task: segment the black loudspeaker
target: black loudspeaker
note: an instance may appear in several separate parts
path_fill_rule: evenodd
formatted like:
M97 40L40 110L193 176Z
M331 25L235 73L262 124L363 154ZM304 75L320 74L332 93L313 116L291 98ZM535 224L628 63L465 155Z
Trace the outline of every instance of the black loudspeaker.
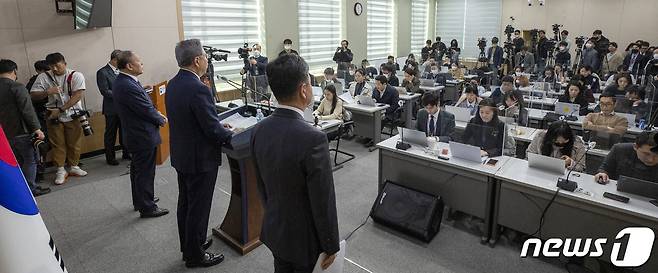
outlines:
M394 183L390 181L386 181L383 189L379 194L373 205L370 215L376 223L389 227L426 242L430 242L439 231L444 205L441 197L432 195L414 190Z

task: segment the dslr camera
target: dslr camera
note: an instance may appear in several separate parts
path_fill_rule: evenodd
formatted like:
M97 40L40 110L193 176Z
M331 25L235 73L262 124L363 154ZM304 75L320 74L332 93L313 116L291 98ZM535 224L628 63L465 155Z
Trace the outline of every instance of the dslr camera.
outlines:
M44 140L40 140L38 139L36 134L33 134L31 138L31 143L35 150L39 152L39 155L44 156L49 152L51 148L49 144Z
M72 119L74 119L78 118L82 129L85 136L89 136L93 134L93 130L89 122L88 117L90 117L90 115L89 111L85 110L80 110L74 109L74 113L70 115Z

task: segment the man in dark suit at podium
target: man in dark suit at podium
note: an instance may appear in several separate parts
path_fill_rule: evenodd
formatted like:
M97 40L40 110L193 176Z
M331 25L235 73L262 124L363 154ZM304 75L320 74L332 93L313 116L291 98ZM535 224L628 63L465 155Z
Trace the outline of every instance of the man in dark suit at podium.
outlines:
M146 92L139 82L137 76L143 73L143 65L139 57L131 51L122 51L118 56L118 67L121 71L114 83L113 97L115 106L120 119L123 130L124 144L132 156L130 176L134 209L140 212L142 218L159 217L168 214L168 210L159 208L156 204L157 200L154 196L154 184L157 147L161 142L159 127L164 126L168 119L156 110Z
M205 251L213 241L206 241L208 223L214 189L221 160L221 146L231 140L232 132L223 127L220 123L213 100L212 90L200 80L200 76L205 74L208 66L208 59L200 41L195 39L181 41L177 44L175 50L176 59L180 68L178 74L169 81L165 101L170 128L170 141L171 163L176 170L178 175L179 194L177 214L180 244L186 267L208 267L221 263L224 259L223 254L213 254Z
M298 55L288 54L278 58L267 66L268 82L279 104L273 114L256 125L252 133L252 154L257 172L257 182L264 209L264 214L260 239L273 253L275 272L311 272L319 255L323 252L327 254L327 258L321 263L324 270L331 265L339 249L339 245L334 185L326 135L303 119L303 110L314 101L306 62Z

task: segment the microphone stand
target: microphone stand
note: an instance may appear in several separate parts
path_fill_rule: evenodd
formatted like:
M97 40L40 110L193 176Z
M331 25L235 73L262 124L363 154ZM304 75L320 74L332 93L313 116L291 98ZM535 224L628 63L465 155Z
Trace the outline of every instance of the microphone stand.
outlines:
M268 98L267 103L267 108L270 113L272 112L272 109L269 97L268 95L258 91L252 89L246 85L241 86L243 87L237 87L240 86L237 82L231 80L221 75L218 75L217 77L233 87L238 89L239 91L240 89L243 96L245 106L247 103L248 105L246 91L250 91L261 96ZM262 105L258 103L258 108L262 109Z

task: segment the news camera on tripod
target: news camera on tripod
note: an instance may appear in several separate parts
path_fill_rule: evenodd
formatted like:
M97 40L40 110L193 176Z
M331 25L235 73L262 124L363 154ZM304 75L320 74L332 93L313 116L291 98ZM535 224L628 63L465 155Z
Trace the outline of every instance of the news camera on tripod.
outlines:
M238 52L244 61L245 65L240 73L242 76L242 81L241 86L243 91L248 87L252 89L259 92L253 94L259 96L253 100L260 101L264 97L257 93L267 93L267 86L268 86L266 73L266 69L269 59L261 54L261 47L258 43L254 44L252 48L248 48L246 42L244 47L239 49Z
M218 49L210 46L202 46L205 52L208 59L208 67L206 73L207 78L208 82L207 83L215 95L217 91L214 80L214 71L213 60L218 62L224 60L222 61L227 61L228 57L228 53L232 53L227 50ZM225 52L227 54L221 54Z

